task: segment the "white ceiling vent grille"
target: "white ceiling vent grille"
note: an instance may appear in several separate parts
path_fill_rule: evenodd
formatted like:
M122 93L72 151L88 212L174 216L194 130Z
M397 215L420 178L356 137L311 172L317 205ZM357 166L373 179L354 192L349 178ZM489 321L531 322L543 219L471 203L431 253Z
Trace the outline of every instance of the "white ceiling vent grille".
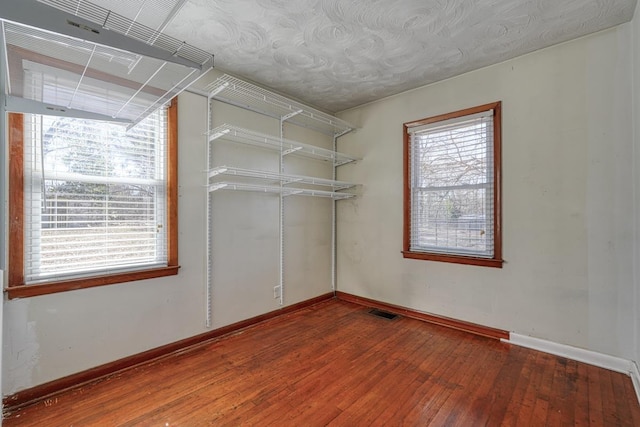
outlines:
M133 125L178 94L213 66L213 55L87 1L69 0L0 0L0 12L6 72L7 110L73 116L121 121ZM165 27L178 6L177 2L159 28Z

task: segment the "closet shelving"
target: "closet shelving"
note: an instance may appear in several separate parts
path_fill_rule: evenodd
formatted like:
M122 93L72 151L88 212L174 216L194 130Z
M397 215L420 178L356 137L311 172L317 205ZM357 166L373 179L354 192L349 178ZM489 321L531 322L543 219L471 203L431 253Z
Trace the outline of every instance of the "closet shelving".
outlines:
M239 79L225 74L209 85L205 89L210 98L279 119L283 119L299 126L306 127L331 136L341 136L353 130L354 126L342 120L288 98Z
M305 196L320 197L331 198L335 200L339 200L349 198L354 196L354 194L333 192L321 190L305 189L289 187L275 186L235 182L230 182L223 181L208 185L210 193L211 192L222 189L271 193L276 193L285 196L292 196L296 195Z
M333 166L340 166L357 160L357 159L335 151L287 139L258 132L227 124L223 124L209 131L209 141L212 142L219 139L279 151L281 152L283 156L292 155L333 162Z
M336 180L336 168L359 159L336 151L337 139L355 129L351 124L276 93L228 75L223 75L206 87L209 100L208 154L207 188L209 196L207 205L208 213L207 233L208 237L207 312L207 326L211 327L212 322L213 266L213 229L212 224L213 194L221 190L246 191L279 195L279 279L280 305L284 305L284 254L285 198L295 196L306 196L332 199L331 243L331 288L335 290L336 201L354 197L354 193L349 192L356 184ZM269 171L214 164L219 160L211 157L213 145L221 142L246 145L274 151L280 154L278 171ZM280 135L271 135L229 124L212 127L212 101L218 101L274 118L280 121ZM309 176L285 174L285 160L290 156L328 163L332 169L332 179ZM333 137L333 150L284 138L285 123L290 123Z
M267 181L274 183L285 185L291 184L327 187L331 188L332 192L336 192L354 187L355 184L347 182L307 176L285 174L226 166L221 166L210 169L208 175L210 179L219 176L228 176L248 178ZM336 193L343 198L354 197L353 193ZM220 183L209 183L210 192L211 187ZM295 190L299 188L288 187L289 190Z

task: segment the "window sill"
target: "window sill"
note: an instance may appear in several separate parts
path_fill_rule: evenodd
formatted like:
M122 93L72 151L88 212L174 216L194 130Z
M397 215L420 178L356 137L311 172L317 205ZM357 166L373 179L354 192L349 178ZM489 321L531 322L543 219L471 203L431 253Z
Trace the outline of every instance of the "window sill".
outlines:
M19 285L11 286L5 289L9 299L31 297L55 293L107 285L161 277L174 275L178 275L179 266L169 266L160 268L100 276L89 277L80 279L61 281L30 285Z
M412 259L436 261L454 263L470 265L490 267L498 268L502 268L504 260L500 259L491 259L485 258L454 255L448 255L432 253L427 253L406 251L402 251L404 258Z

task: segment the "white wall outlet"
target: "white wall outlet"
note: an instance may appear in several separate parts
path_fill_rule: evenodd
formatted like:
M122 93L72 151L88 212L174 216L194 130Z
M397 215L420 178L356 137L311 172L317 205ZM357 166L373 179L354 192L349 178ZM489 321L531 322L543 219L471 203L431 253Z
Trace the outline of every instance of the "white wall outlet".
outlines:
M276 299L280 298L280 287L279 285L274 287L274 299Z

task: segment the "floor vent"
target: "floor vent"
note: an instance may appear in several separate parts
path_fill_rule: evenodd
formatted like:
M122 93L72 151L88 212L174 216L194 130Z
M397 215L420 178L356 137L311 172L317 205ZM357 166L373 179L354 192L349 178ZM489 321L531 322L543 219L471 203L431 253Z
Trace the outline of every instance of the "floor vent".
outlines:
M370 309L369 313L375 316L381 317L386 319L391 320L395 319L399 315L388 312L377 309Z

